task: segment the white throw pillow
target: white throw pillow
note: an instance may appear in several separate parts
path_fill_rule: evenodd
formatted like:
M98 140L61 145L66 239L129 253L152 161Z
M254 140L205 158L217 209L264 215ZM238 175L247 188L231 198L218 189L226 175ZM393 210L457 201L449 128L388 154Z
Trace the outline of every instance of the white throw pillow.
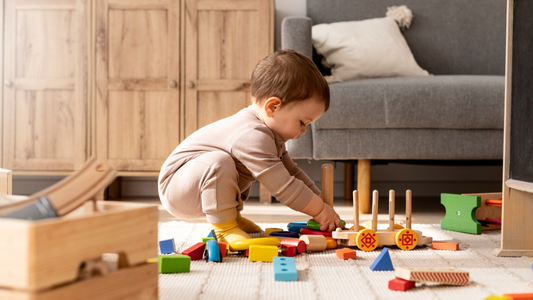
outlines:
M426 76L430 74L418 66L398 26L397 22L405 27L409 27L412 16L411 11L405 6L389 8L386 18L378 18L359 21L343 22L315 25L312 29L312 42L318 53L324 56L323 63L326 67L331 68L332 76L328 81L341 81L365 78L405 76Z

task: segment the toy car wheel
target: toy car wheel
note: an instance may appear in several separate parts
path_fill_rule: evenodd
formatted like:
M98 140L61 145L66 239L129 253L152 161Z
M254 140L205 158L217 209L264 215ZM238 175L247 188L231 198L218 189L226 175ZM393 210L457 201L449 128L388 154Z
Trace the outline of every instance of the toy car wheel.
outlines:
M418 240L418 239L417 235L415 231L411 229L404 228L397 232L395 238L396 244L400 249L405 250L411 250L416 247Z
M359 249L363 251L372 251L378 246L379 240L377 233L370 229L364 229L360 231L359 232L356 237L356 243Z

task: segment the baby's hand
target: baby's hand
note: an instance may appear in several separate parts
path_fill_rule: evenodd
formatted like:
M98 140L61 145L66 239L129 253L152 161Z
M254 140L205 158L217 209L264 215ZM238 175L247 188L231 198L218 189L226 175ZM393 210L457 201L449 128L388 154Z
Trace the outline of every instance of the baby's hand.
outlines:
M334 231L337 227L342 228L342 224L341 220L339 216L330 205L324 204L322 209L318 215L314 216L313 215L314 220L320 223L320 230L323 231L330 231L328 232Z

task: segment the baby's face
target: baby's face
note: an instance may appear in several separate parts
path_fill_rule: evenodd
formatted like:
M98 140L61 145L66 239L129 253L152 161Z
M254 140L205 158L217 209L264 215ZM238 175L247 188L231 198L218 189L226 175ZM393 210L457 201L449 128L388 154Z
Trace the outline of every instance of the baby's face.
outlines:
M270 129L278 134L286 141L299 138L300 134L305 134L307 126L321 117L325 109L325 105L313 97L302 101L292 102L283 106L277 111L273 115L268 125Z

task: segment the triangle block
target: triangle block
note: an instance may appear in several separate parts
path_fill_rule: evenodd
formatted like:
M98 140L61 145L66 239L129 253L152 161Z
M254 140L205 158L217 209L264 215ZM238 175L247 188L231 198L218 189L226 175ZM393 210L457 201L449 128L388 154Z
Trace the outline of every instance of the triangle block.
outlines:
M369 268L373 271L394 271L394 268L391 261L389 253L388 248L385 247Z

